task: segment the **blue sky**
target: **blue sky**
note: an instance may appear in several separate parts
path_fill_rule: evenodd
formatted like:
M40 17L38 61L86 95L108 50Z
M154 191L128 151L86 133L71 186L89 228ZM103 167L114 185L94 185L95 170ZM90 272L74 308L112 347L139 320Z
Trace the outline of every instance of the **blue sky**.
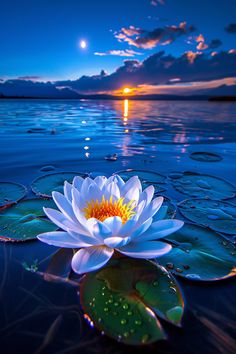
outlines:
M166 55L170 54L175 57L179 57L186 52L199 52L210 55L211 51L228 51L236 48L236 35L234 31L230 33L225 30L228 25L236 23L236 0L201 0L197 1L191 0L121 0L117 1L99 0L89 0L85 1L77 0L1 0L0 5L1 20L0 25L0 78L4 79L33 76L37 76L42 80L58 80L77 79L83 75L92 75L99 74L102 69L110 74L123 65L125 59L142 61L160 51L164 50ZM143 30L147 30L147 37L152 36L152 31L156 29L166 30L166 26L179 26L186 21L186 32L179 35L174 35L174 39L168 44L157 41L151 48L133 45L127 36L125 40L118 40L117 35L122 32L122 28L127 29L131 27L142 30L138 36L143 36ZM195 47L200 43L196 39L201 33L203 37L202 48L208 45L208 49L199 50ZM216 39L223 42L211 50L211 41ZM87 43L87 49L80 48L79 42L83 38ZM121 57L122 51L135 52L133 56ZM194 26L195 30L191 31L189 26Z
M166 25L178 25L182 20L197 27L196 34L202 33L207 41L219 37L223 43L221 49L231 49L236 42L236 36L224 32L224 27L228 24L236 21L236 1L232 0L221 1L217 0L188 1L184 0L166 0L164 5L153 6L149 0L126 0L114 1L102 0L98 1L58 0L2 0L0 6L1 19L0 24L1 37L0 42L1 57L0 62L0 76L14 77L30 75L41 76L46 79L76 78L84 74L90 75L97 73L102 69L111 72L122 63L122 58L113 56L96 56L93 52L128 49L129 45L125 43L119 43L110 30L117 31L122 27L127 27L131 25L151 30ZM180 38L169 46L159 46L150 50L141 50L142 56L136 56L139 60L153 53L158 49L164 49L168 52L177 55L195 47L186 43L184 38ZM89 44L87 50L81 50L78 45L78 41L84 37Z

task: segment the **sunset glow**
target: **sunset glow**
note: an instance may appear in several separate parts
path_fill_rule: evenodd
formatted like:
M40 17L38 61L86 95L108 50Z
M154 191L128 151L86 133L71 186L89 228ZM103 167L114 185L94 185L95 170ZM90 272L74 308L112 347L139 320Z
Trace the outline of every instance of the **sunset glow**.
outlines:
M131 89L127 87L123 89L123 93L126 94L127 94L131 93Z

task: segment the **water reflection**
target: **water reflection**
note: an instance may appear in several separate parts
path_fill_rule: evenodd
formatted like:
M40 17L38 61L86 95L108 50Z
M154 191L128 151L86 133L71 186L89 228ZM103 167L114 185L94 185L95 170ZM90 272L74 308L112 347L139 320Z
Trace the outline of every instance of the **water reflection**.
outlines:
M129 101L130 100L126 99L124 101L124 114L123 112L124 120L126 119L124 118L128 118L129 112Z

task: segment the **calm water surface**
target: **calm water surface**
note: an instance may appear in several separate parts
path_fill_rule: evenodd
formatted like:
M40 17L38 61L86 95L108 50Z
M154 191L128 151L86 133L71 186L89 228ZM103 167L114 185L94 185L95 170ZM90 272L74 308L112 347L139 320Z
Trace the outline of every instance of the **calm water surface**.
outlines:
M44 166L49 165L53 166L55 172L63 171L100 172L108 175L116 171L128 168L138 168L157 171L167 176L172 171L190 171L208 173L223 177L233 183L236 182L236 103L149 101L122 101L0 100L0 131L1 181L17 181L29 186L33 179L46 173L39 170ZM0 320L3 330L1 339L3 354L12 353L22 354L43 353L90 353L94 352L121 353L133 351L102 336L88 326L82 319L79 309L78 297L74 290L67 286L43 282L36 276L25 271L22 267L23 260L32 263L36 258L40 261L56 250L38 242L32 242L25 244L0 244L0 264L1 268L0 285L1 295ZM184 291L186 299L186 312L183 330L177 330L167 325L170 336L169 342L154 345L149 349L154 353L175 353L188 354L201 352L208 353L229 353L229 346L218 347L214 338L214 328L210 331L203 319L209 319L213 312L215 317L214 323L224 329L223 323L228 322L235 328L235 282L231 280L202 286L179 280ZM217 152L224 160L214 163L208 163L191 160L189 154L195 151ZM176 201L185 199L185 197L172 191L168 191L164 194ZM104 159L106 154L118 154L117 161L111 162ZM145 349L134 350L144 354ZM222 338L228 343L230 338Z

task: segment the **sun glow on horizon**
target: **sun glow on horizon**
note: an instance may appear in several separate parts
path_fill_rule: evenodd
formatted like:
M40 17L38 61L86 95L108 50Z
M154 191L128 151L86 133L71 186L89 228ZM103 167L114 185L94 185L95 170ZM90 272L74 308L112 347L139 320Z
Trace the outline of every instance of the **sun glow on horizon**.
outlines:
M126 86L123 90L124 95L125 94L127 94L131 93L131 89L127 87Z

